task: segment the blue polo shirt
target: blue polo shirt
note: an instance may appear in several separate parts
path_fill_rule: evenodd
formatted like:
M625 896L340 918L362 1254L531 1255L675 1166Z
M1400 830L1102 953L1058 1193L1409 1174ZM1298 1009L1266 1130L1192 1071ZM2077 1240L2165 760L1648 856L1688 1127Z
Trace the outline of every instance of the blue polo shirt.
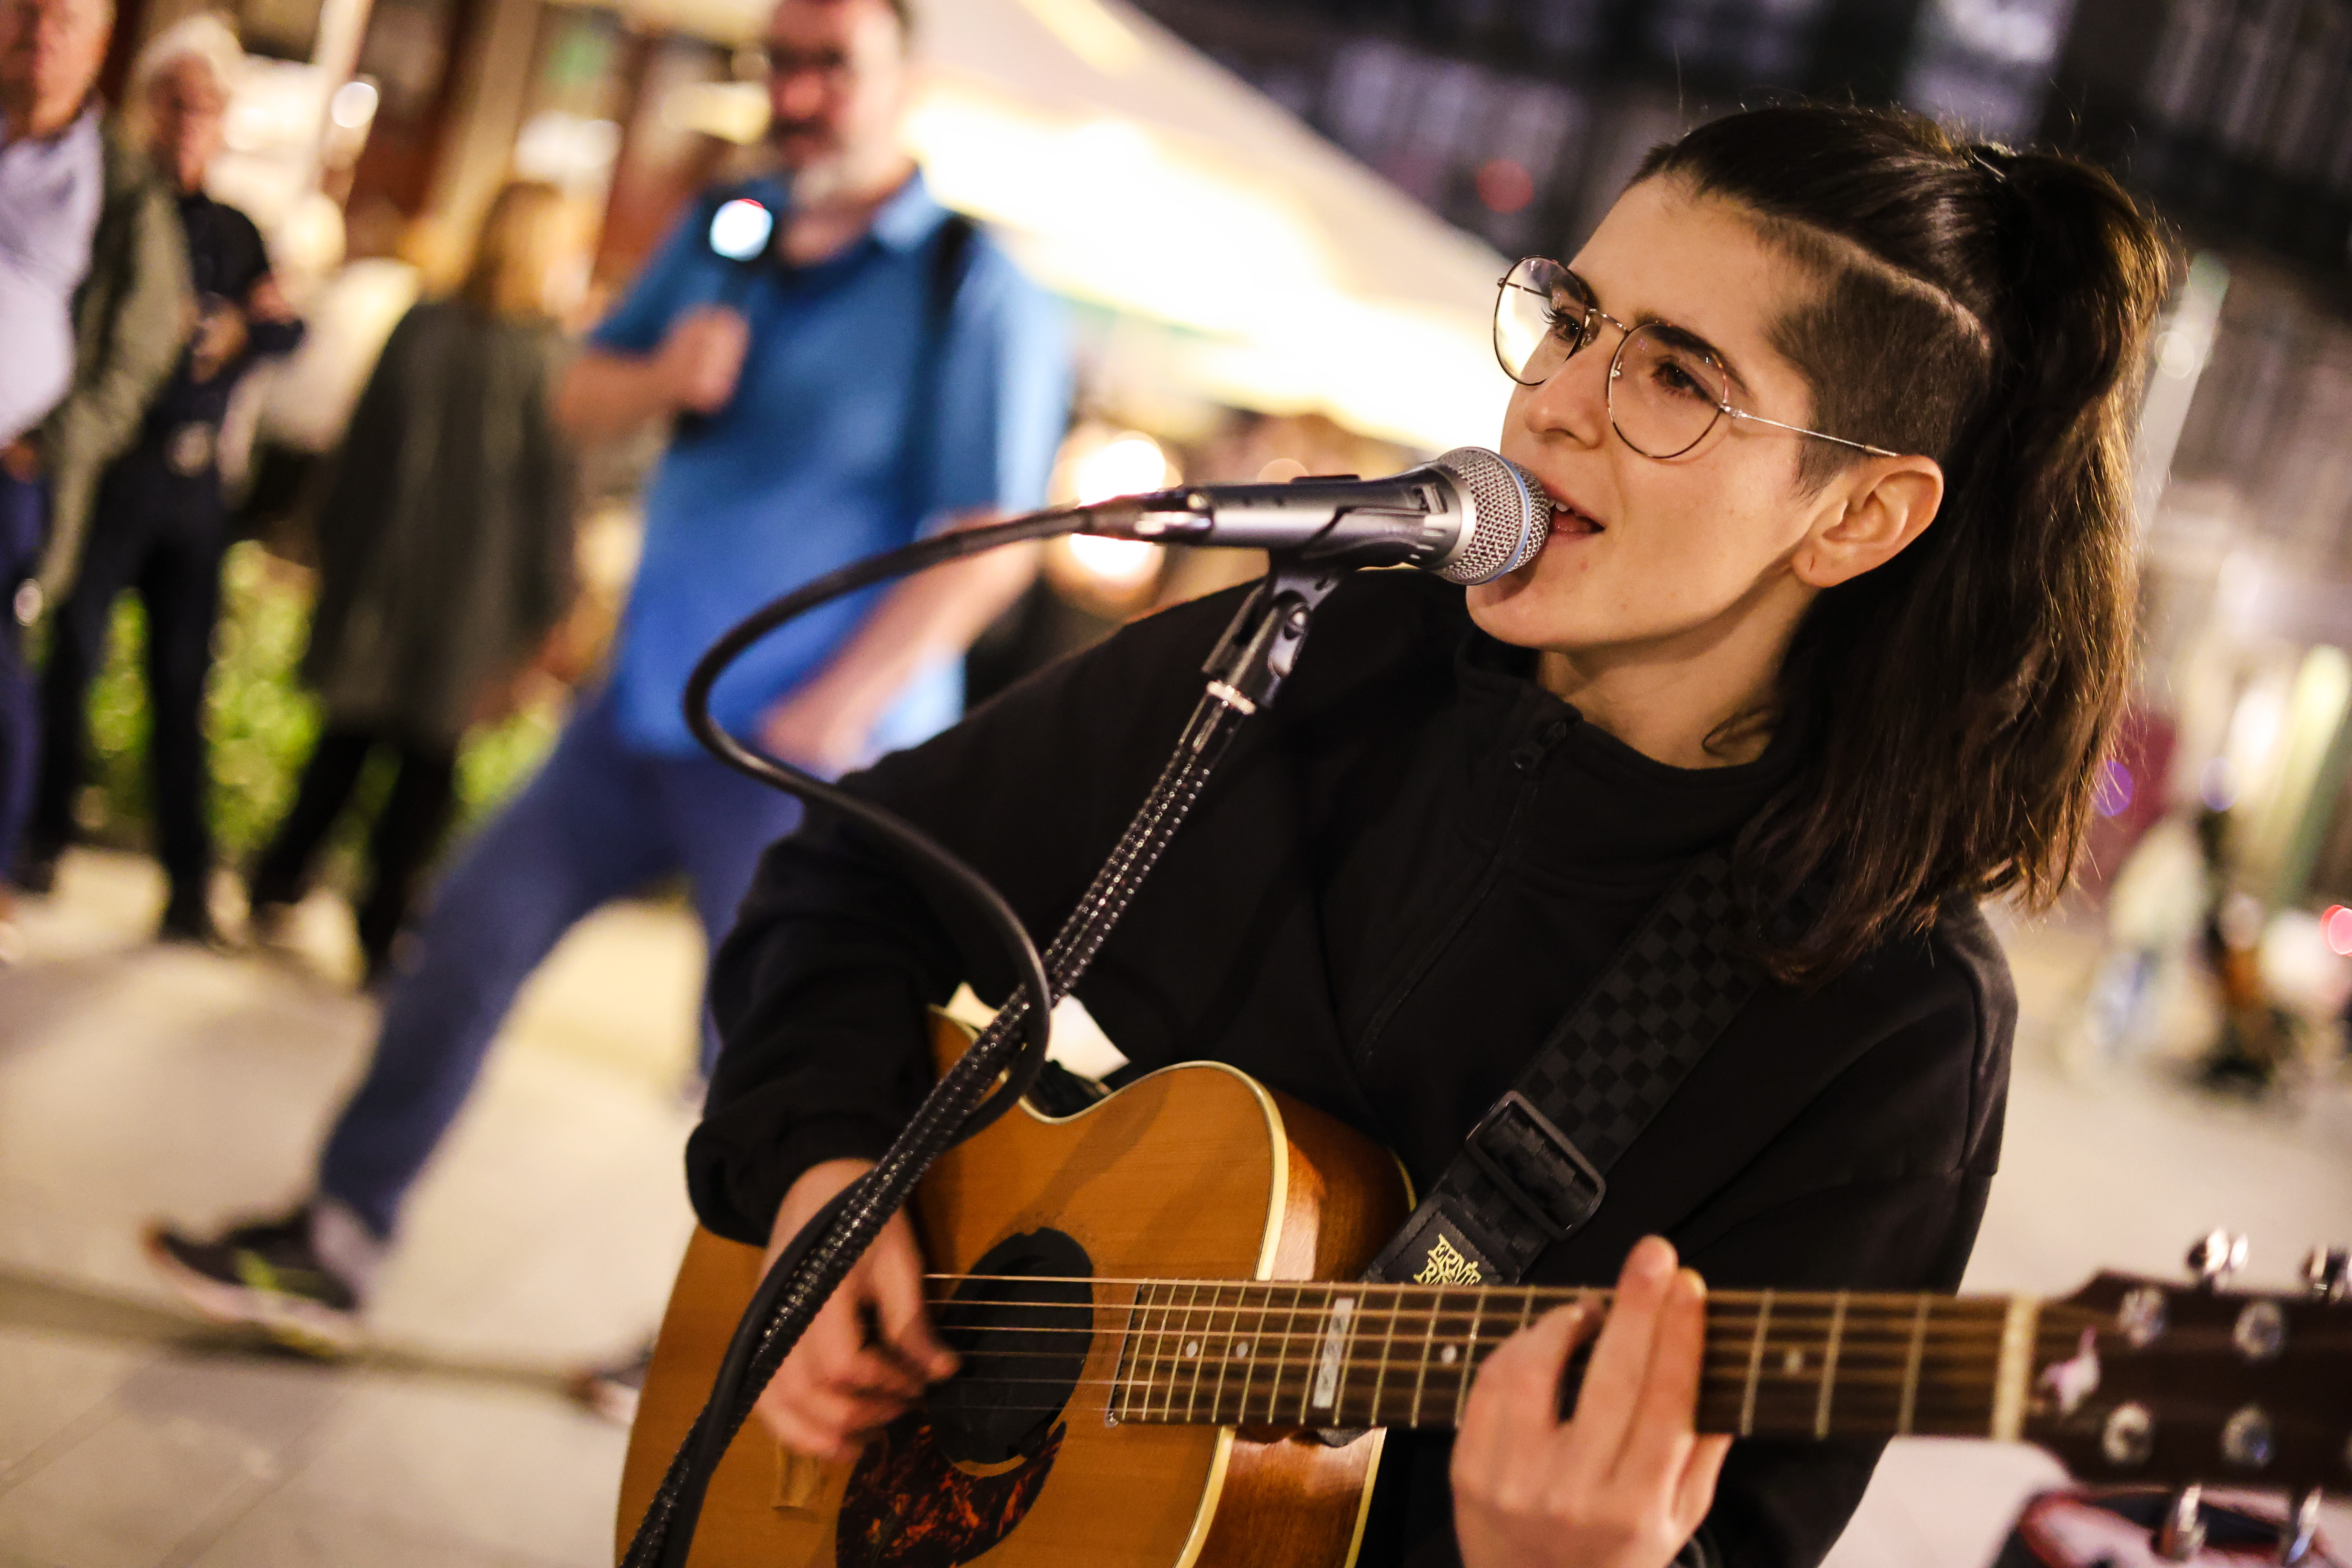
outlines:
M709 202L697 202L666 239L619 307L590 336L596 348L649 354L684 310L719 302L742 310L751 329L749 354L731 402L667 449L646 492L644 552L620 632L613 678L617 723L636 749L674 755L696 750L679 709L685 680L700 654L727 628L762 604L839 565L907 543L950 514L973 509L1029 510L1040 505L1068 410L1070 370L1062 311L982 234L974 237L949 323L934 344L929 319L934 239L947 215L917 175L879 210L869 234L840 256L807 268L764 265L748 272L708 247ZM747 735L778 699L824 664L885 588L814 609L747 652L716 688L712 711L731 731ZM961 697L959 665L927 673L877 738L884 745L905 745L953 720ZM787 193L770 181L749 190L781 213Z

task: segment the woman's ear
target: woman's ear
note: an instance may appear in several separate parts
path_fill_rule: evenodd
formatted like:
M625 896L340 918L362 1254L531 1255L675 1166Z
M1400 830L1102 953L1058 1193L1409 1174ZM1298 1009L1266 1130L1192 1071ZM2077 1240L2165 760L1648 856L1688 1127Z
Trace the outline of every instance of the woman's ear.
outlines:
M1929 458L1870 458L1832 486L1815 524L1791 558L1791 569L1801 581L1817 589L1838 585L1882 565L1909 545L1936 518L1945 488L1941 468Z

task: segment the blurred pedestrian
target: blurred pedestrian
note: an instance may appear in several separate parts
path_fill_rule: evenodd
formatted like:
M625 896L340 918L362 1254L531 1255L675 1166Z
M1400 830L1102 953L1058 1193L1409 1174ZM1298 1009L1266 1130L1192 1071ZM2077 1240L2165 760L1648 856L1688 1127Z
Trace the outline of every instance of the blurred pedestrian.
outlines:
M161 939L203 942L215 940L207 891L212 864L202 708L218 605L220 565L228 540L217 455L219 430L236 381L259 358L290 351L302 331L278 294L260 234L246 215L205 195L202 181L221 144L229 93L243 59L235 35L218 16L199 14L172 26L147 46L134 67L129 97L142 112L146 149L173 186L197 302L196 324L172 375L147 408L132 446L104 470L85 538L58 542L77 550L69 590L58 608L42 686L43 733L39 778L25 855L26 879L45 884L75 830L74 802L84 777L88 689L103 664L115 597L134 587L145 609L151 756L158 847L171 889L159 930Z
M679 700L689 668L720 632L763 602L834 568L962 517L1038 504L1066 416L1068 364L1058 313L992 241L938 205L900 147L899 122L913 81L902 0L779 0L764 37L778 174L710 194L686 215L565 376L556 415L578 440L607 440L656 419L675 431L646 496L644 552L608 682L582 704L541 773L471 843L442 881L419 930L416 962L394 975L372 1064L327 1139L311 1196L290 1214L204 1238L157 1231L150 1257L199 1309L307 1342L346 1343L409 1189L462 1105L516 991L564 932L600 904L682 871L711 942L726 931L762 847L798 822L798 804L702 754L684 724ZM719 721L807 766L834 773L953 717L960 652L1027 582L1031 558L1002 552L974 557L805 616L749 655L714 696Z
M109 0L0 0L0 958L13 935L13 906L7 888L32 801L38 726L33 684L21 647L22 628L39 614L45 532L54 500L62 533L77 526L95 468L127 443L141 409L168 370L185 322L187 283L179 230L167 195L143 161L104 124L94 88L114 20Z
M566 251L564 197L551 184L511 183L492 202L467 278L453 296L415 305L394 330L359 401L316 515L320 590L303 674L324 705L324 730L303 770L296 801L256 862L249 887L253 929L265 934L308 890L319 852L374 750L386 749L398 760L394 785L373 825L367 886L355 910L368 985L383 980L421 874L451 816L459 742L466 729L512 688L563 611L572 588L572 459L549 415L561 344L550 301Z
M0 5L0 337L11 350L0 374L0 447L11 447L64 396L73 369L72 295L87 269L101 197L102 168L98 111L90 93L110 32L110 12L103 0L7 0Z

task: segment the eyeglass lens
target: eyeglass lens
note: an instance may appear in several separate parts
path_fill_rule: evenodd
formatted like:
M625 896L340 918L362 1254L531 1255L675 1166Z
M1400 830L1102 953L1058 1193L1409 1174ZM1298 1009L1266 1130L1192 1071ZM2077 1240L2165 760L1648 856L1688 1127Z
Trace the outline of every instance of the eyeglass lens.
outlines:
M1658 459L1680 456L1705 439L1728 399L1721 369L1705 352L1679 340L1674 328L1653 321L1627 333L1612 358L1607 395L1610 416L1617 433L1637 452ZM1554 263L1533 258L1516 267L1499 289L1495 326L1495 350L1505 371L1523 384L1541 385L1597 334L1600 321L1589 294L1574 274Z

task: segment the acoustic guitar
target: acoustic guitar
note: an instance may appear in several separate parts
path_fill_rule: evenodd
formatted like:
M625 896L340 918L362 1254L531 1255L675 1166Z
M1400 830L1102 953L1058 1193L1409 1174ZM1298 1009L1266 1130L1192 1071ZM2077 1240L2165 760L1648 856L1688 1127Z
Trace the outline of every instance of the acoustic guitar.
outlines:
M1393 1159L1353 1131L1222 1065L1165 1068L1066 1119L1019 1110L942 1159L917 1194L936 1323L963 1368L845 1465L820 1465L788 1453L751 1422L712 1479L691 1562L705 1568L950 1568L981 1560L1002 1568L1171 1568L1244 1563L1338 1568L1353 1562L1386 1429L1452 1427L1483 1356L1547 1309L1576 1300L1605 1305L1605 1290L1487 1286L1438 1261L1420 1283L1349 1283L1410 1210L1408 1185ZM2033 1441L2086 1479L2313 1489L2352 1485L2352 1313L2337 1252L2302 1297L2237 1294L2217 1287L2103 1275L2067 1299L1727 1289L1709 1293L1699 1426L1707 1432L1790 1436L1939 1435ZM704 1397L760 1270L760 1252L698 1232L680 1268L630 1439L618 1518L624 1545ZM950 1060L971 1037L942 1017L935 1046Z

